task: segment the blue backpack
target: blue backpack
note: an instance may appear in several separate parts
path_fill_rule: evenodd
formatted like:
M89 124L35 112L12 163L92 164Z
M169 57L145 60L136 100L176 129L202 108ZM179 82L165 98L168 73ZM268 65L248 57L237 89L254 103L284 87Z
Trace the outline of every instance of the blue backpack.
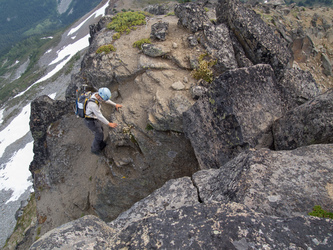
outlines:
M80 96L76 98L75 105L75 113L77 116L78 117L82 118L86 118L86 107L87 103L91 101L97 103L95 104L99 104L98 100L94 99L95 100L91 99L92 92L90 91L89 91L81 94ZM78 96L78 92L77 90L77 94Z

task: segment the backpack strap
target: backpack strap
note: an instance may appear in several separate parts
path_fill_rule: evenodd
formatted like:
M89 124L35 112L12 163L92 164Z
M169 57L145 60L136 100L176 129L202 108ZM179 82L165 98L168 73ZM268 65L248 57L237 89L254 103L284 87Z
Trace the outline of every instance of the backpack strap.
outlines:
M98 105L100 104L98 100L94 98L91 98L92 94L89 96L90 97L86 99L84 105L84 112L85 118L92 118L88 116L86 114L86 107L89 102L94 102Z

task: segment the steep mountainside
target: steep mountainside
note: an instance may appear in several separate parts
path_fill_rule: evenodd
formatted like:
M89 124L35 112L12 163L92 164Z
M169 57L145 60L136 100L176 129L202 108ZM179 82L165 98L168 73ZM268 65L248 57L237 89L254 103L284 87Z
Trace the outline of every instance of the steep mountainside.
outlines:
M66 91L66 101L54 101L46 96L39 97L32 103L30 129L35 140L34 149L35 155L30 167L34 180L37 208L38 230L43 236L32 245L31 249L90 247L109 248L245 249L252 248L333 248L333 220L307 216L314 206L319 205L326 210L333 208L333 145L333 101L331 75L327 72L326 61L318 58L330 57L331 46L319 51L305 27L290 30L281 22L274 22L275 26L268 25L251 7L234 0L221 0L217 2L206 2L150 6L145 9L155 15L146 15L145 24L117 38L114 31L106 27L115 14L113 9L95 25L91 26L90 46L82 61L80 72L72 76L72 80ZM78 90L96 90L104 85L112 90L112 100L124 106L119 112L103 105L105 117L118 124L116 129L104 128L107 145L102 156L91 155L90 148L93 136L80 119L76 118L70 110ZM294 7L262 5L258 10L277 14L274 20L290 13ZM151 38L151 43L143 44L140 50L132 45L143 38ZM115 51L95 53L102 45L112 45ZM324 37L328 36L332 27L328 27ZM302 66L312 68L309 73ZM318 14L317 21L325 18ZM325 74L312 75L317 71ZM194 73L201 75L199 80Z
M8 0L2 0L0 10L0 30L1 34L0 43L0 56L10 48L15 43L25 38L35 35L39 35L65 27L84 15L101 2L100 0L83 0L79 1L67 0L40 0L30 1L18 0L14 1Z

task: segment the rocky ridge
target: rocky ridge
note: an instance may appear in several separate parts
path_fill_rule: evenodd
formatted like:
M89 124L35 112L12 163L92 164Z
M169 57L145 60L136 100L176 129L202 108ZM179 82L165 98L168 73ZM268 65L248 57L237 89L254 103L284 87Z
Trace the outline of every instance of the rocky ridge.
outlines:
M91 45L83 60L81 72L73 76L67 91L67 102L57 103L45 97L37 98L32 105L31 130L35 140L35 157L30 167L33 174L37 200L38 222L44 236L32 245L31 249L87 247L92 248L214 248L242 249L247 248L314 248L328 249L333 246L333 220L306 216L318 204L328 211L333 205L333 182L332 146L333 102L332 91L321 93L330 86L318 84L312 74L297 67L294 63L295 53L289 45L295 40L279 36L252 10L233 0L220 0L216 6L216 24L209 19L202 3L177 4L174 9L176 16L155 16L148 19L148 23L118 40L112 40L113 31L104 28L111 17L106 15L96 26L91 27ZM91 155L89 141L93 140L82 123L72 114L63 112L72 103L77 89L86 85L92 90L107 85L112 91L114 100L124 106L120 113L104 107L105 114L111 114L111 120L120 124L115 130L107 130L108 144L102 157ZM207 53L218 62L213 68L215 79L211 84L193 79L190 73L199 62L200 55ZM134 41L154 36L153 44L140 51L132 47ZM117 48L117 52L96 54L97 47L111 43ZM163 25L164 35L154 35L154 27ZM214 7L207 14L215 13ZM310 120L302 117L315 117Z

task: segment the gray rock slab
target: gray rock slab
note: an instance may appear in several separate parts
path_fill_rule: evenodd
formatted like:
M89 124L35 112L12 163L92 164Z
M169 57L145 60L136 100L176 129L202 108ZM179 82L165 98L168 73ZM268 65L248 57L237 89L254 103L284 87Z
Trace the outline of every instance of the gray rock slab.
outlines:
M274 143L276 149L283 150L293 149L299 147L313 144L326 143L333 143L333 90L330 90L325 93L302 105L290 111L284 116L275 122L273 127Z
M193 175L193 180L199 191L200 199L204 202L227 202L232 201L241 203L254 210L271 216L288 217L302 215L306 215L313 210L314 205L320 205L325 210L331 211L333 204L333 186L332 182L333 176L333 144L315 145L304 147L289 151L273 151L266 149L241 154L217 170L203 170L198 172Z

